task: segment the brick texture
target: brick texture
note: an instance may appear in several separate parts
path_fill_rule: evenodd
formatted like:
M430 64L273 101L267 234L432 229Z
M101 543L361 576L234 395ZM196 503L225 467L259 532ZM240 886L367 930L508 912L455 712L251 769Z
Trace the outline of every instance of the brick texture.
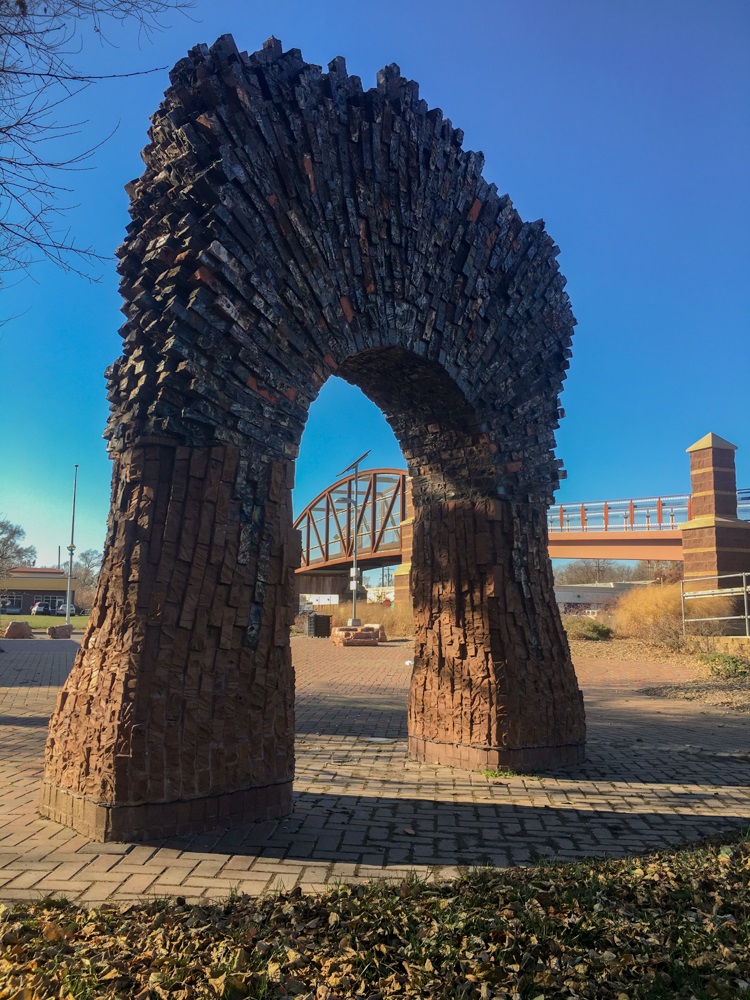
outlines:
M419 634L411 713L414 753L448 743L463 762L468 747L535 762L546 754L580 753L584 736L583 710L553 598L543 516L561 473L553 451L558 405L574 323L552 240L539 222L523 223L510 200L482 178L482 154L462 150L462 134L392 65L379 72L376 88L366 91L338 57L325 73L273 39L249 57L226 35L212 47L198 46L174 68L164 101L152 120L144 175L129 186L132 222L118 256L125 315L122 355L108 371L113 489L104 564L91 623L49 728L42 812L97 838L133 837L212 827L221 813L234 822L288 812L294 759L293 679L288 633L300 546L290 517L293 467L310 405L331 373L356 384L381 407L401 444L412 480L414 511L413 589Z
M411 573L417 628L415 663L409 698L410 752L420 760L471 768L507 766L521 771L583 760L585 736L584 711L560 618L549 611L554 605L553 581L546 552L545 518L543 509L494 501L425 505L416 509Z
M734 446L727 443L712 445L708 439L705 447L694 446L690 451L692 502L692 520L682 526L682 543L686 589L699 591L712 589L735 588L742 584L740 574L750 572L750 524L738 518Z

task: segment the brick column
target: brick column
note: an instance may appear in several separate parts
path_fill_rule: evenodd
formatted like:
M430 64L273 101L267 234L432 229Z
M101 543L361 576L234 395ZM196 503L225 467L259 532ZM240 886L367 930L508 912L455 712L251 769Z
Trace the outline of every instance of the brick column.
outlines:
M394 604L399 607L412 607L411 584L411 558L413 539L414 512L412 494L411 478L407 476L405 483L404 511L406 515L400 522L402 562L394 572Z
M126 840L184 833L284 815L291 811L294 723L294 684L288 636L293 614L293 574L299 558L299 539L291 527L291 462L269 461L265 482L246 482L247 464L233 445L204 448L144 443L115 456L112 506L104 561L94 610L81 648L50 723L41 808L42 814L97 840Z
M686 450L690 456L692 501L691 519L681 526L686 587L690 589L690 579L709 577L695 583L691 589L698 590L737 586L740 580L719 580L723 574L750 572L750 523L738 519L737 512L735 457L736 446L715 434L710 433Z
M583 706L560 617L556 610L550 560L547 553L545 509L496 499L481 502L459 501L418 505L415 512L412 563L412 584L417 629L414 668L409 698L409 754L421 760L473 769L505 767L525 771L582 761L584 756L585 722Z

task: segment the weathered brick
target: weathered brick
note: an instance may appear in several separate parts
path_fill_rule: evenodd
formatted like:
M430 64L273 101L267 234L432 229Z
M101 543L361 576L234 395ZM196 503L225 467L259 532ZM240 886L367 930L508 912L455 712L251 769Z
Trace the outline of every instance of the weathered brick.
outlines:
M176 66L163 103L153 118L143 177L133 183L129 235L118 252L125 308L123 355L108 371L111 412L107 434L113 462L113 499L97 603L85 641L49 729L44 813L106 837L155 835L242 817L279 816L289 809L293 765L294 685L288 633L301 540L292 527L293 468L310 404L331 371L359 386L384 412L402 446L413 482L414 548L411 574L419 639L409 720L415 753L465 766L511 759L517 767L582 755L584 712L554 602L543 515L560 475L552 449L574 320L555 259L558 250L540 223L523 223L509 200L482 178L482 155L461 149L462 133L419 100L417 87L388 66L367 96L339 59L326 75L275 41L248 57L226 35L212 48L198 47Z

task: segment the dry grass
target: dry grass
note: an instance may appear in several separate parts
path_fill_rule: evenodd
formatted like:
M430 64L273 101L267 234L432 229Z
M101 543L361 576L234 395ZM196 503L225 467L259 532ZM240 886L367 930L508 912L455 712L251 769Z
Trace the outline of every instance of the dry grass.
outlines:
M678 650L662 645L650 644L638 639L623 638L616 636L608 641L593 642L584 640L568 640L574 662L579 658L598 659L610 661L643 661L684 666L694 666L699 662L696 654L683 650Z
M411 609L394 604L389 607L374 603L358 602L357 611L358 618L364 624L378 624L383 625L389 639L412 639L415 635L413 613ZM351 616L351 604L347 602L342 604L321 605L316 608L316 614L332 616L333 627L346 625Z
M639 693L653 697L675 698L679 700L698 701L714 707L750 715L750 677L737 677L729 679L708 676L686 682L642 689Z
M636 587L620 598L614 609L613 615L618 635L675 650L681 649L684 644L682 616L681 589L679 584L658 586ZM731 597L691 602L690 615L694 618L731 614L734 606ZM690 627L692 635L712 636L720 634L722 622L701 622Z
M750 662L742 656L723 653L707 654L695 656L697 677L692 680L677 684L645 689L639 692L650 696L676 698L681 700L698 701L716 707L750 715Z

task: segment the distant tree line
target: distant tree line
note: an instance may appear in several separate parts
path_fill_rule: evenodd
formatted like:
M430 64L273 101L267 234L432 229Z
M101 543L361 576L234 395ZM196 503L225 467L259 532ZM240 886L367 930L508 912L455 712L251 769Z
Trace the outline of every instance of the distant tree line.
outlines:
M670 583L679 581L682 577L682 562L657 560L631 562L603 559L582 559L569 562L566 566L554 569L555 584L579 584L619 582L651 580L655 582Z

